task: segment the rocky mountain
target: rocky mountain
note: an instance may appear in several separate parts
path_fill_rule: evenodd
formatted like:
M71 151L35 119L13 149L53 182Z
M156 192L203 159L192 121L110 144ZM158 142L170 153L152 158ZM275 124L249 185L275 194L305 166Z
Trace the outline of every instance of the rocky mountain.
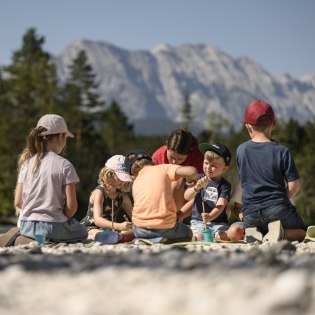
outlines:
M115 46L109 43L84 40L71 42L56 58L59 76L61 80L66 79L68 72L68 66L76 56L79 50L85 50L91 65L99 81L99 92L108 105L113 98L118 102L122 109L139 133L164 134L174 129L181 119L181 111L184 101L184 97L189 92L194 122L192 128L196 131L209 127L209 116L215 111L235 125L236 130L241 127L240 121L247 103L257 98L265 100L272 104L276 113L277 119L287 119L291 117L302 123L315 118L315 73L296 79L287 74L279 78L275 78L254 61L247 57L235 59L219 49L211 45L202 44L173 47L166 44L160 44L149 51L141 50L130 51Z

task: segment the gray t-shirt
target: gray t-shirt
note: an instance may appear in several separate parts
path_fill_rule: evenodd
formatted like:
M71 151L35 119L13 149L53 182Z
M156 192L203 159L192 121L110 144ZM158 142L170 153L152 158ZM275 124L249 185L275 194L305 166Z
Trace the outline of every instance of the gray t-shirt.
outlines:
M69 161L53 152L47 152L35 173L32 172L35 160L35 156L24 162L18 177L18 182L23 184L22 201L22 209L20 217L20 220L54 222L64 222L68 220L64 213L66 204L65 191L65 185L79 182L79 178L73 166Z

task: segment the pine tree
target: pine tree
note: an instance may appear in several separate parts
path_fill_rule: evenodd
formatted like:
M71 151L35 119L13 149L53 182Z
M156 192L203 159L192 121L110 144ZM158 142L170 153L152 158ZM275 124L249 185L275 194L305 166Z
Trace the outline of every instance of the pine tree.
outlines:
M189 129L191 124L192 124L194 117L193 119L192 110L192 106L190 102L190 94L188 93L186 93L184 97L184 103L181 112L181 117L182 115L181 122L181 127L184 128Z
M96 81L96 76L93 71L92 66L88 63L88 59L85 51L81 50L73 60L69 67L69 77L64 89L64 96L65 110L64 115L69 118L70 125L76 137L76 147L79 151L82 147L82 138L87 129L90 127L96 112L97 113L104 110L103 106L105 101L102 101L97 91L98 87L98 83Z
M43 45L45 41L44 37L38 36L35 29L31 28L24 35L22 41L22 47L13 53L12 59L12 63L2 69L1 82L0 87L1 91L0 96L1 111L0 124L0 149L2 157L1 170L1 176L0 193L2 205L2 211L8 212L9 211L13 212L13 192L16 180L16 160L25 145L25 140L29 132L36 124L38 118L44 114L57 111L59 107L58 98L58 89L55 65L53 63L49 54L43 50Z
M102 114L101 127L101 135L103 139L104 143L108 149L107 151L111 154L124 154L130 149L135 149L131 147L134 136L133 130L133 126L128 123L128 119L125 115L121 110L117 102L113 100L109 108Z
M75 138L67 142L67 155L76 168L80 178L80 184L77 188L77 193L79 206L79 210L76 216L79 218L83 216L87 206L88 196L96 182L99 169L104 165L105 159L104 155L106 155L105 146L99 133L99 129L97 125L98 118L104 110L104 102L98 93L98 84L92 67L89 63L85 51L80 50L69 66L69 75L62 91L62 95L63 109L62 114L65 118L68 124L69 130L74 134Z

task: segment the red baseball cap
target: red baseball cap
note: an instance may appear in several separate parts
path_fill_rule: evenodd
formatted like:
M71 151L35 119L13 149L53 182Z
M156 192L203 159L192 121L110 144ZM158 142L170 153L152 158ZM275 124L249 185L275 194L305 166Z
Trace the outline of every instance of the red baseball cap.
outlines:
M245 112L245 117L240 121L253 125L258 125L258 123L262 125L266 125L275 121L274 113L272 108L271 105L261 100L257 100L247 105ZM262 120L259 121L259 118L263 116L266 116L266 119Z

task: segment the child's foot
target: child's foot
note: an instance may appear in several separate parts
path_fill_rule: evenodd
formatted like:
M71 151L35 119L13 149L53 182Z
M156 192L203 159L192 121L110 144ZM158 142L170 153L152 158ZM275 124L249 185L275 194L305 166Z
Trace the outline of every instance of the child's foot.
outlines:
M268 225L268 232L263 238L263 242L269 241L270 242L275 242L280 240L284 238L284 231L281 224L280 220L272 222L271 221Z
M250 227L245 229L245 241L248 243L252 243L257 242L261 243L263 239L263 235L262 234L258 229L257 227Z

